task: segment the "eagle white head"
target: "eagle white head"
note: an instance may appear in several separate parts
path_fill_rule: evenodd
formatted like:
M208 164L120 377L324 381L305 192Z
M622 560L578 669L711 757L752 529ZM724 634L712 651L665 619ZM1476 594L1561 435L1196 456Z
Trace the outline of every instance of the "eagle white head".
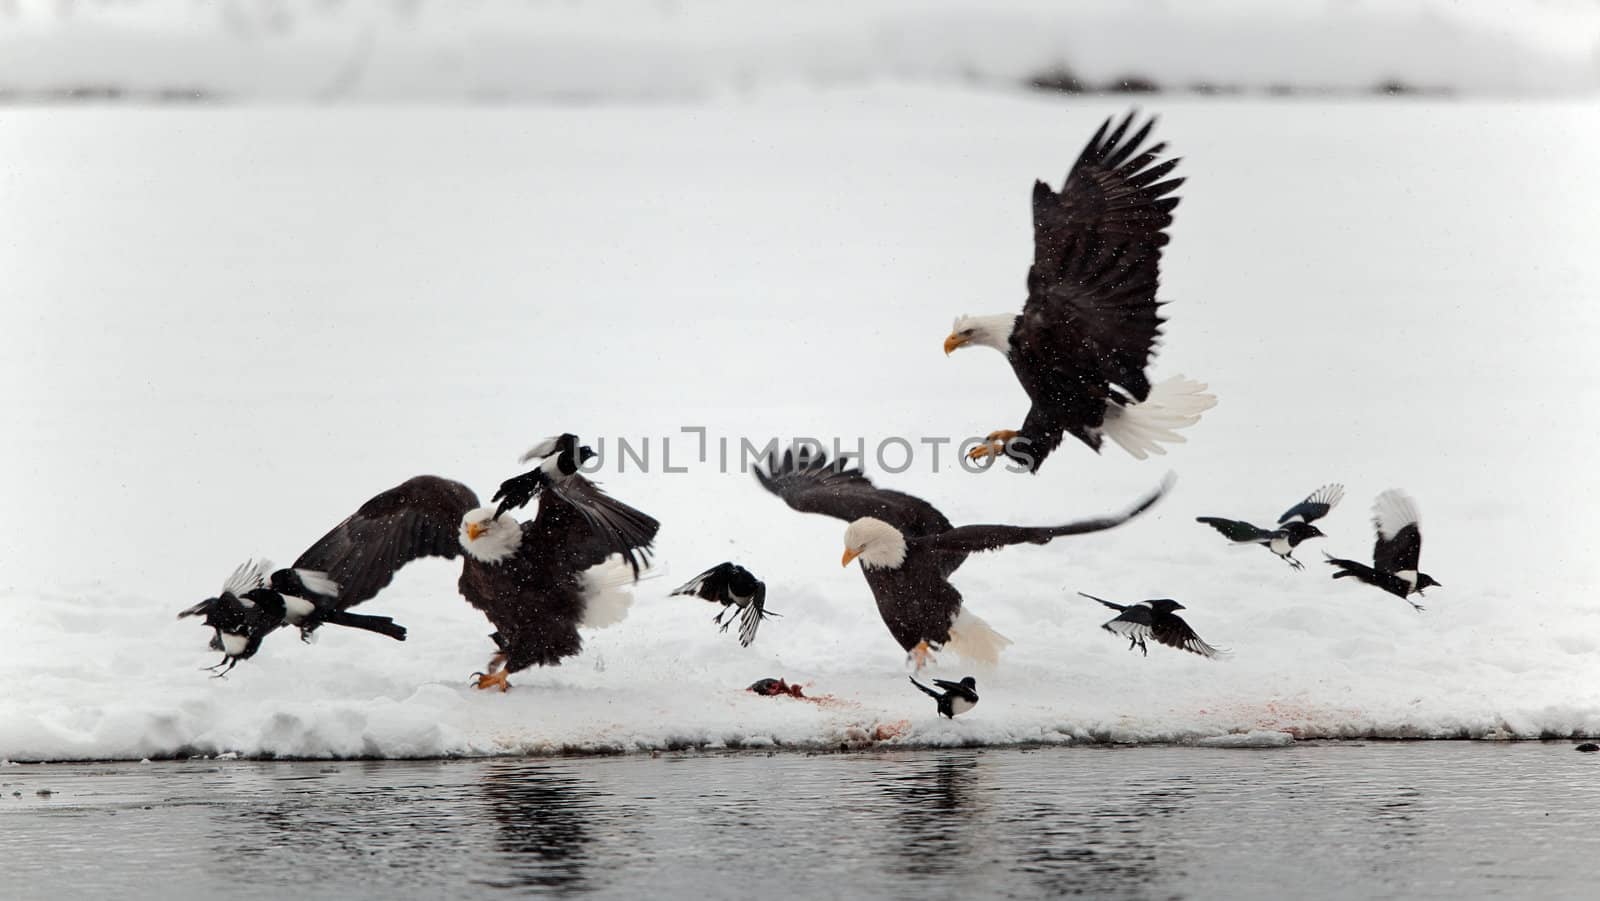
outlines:
M842 559L842 565L847 565L853 560L859 558L865 568L880 568L897 569L903 564L907 549L905 538L899 530L886 522L872 517L864 517L851 522L846 529L845 538L846 549Z
M494 507L479 507L464 515L459 528L459 542L467 554L480 562L493 564L501 562L513 555L520 547L522 540L521 524L512 516L506 513L496 516Z
M960 316L955 319L951 333L944 342L944 348L947 355L960 348L971 345L989 346L1003 353L1010 353L1010 338L1019 317L1015 314L996 314L984 316Z

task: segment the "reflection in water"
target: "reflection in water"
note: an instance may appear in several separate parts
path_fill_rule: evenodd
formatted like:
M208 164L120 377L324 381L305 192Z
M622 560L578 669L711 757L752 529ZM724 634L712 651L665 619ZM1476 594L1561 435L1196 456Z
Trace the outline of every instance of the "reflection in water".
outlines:
M1176 775L1157 787L1111 786L1110 797L1091 807L1079 808L1038 800L1009 815L1004 822L1019 833L1016 851L1019 871L1029 874L1040 888L1052 894L1087 894L1093 896L1143 896L1155 886L1181 882L1185 868L1184 842L1168 842L1172 826L1164 821L1182 814L1193 800L1194 790L1187 776Z
M357 901L591 893L620 897L1025 897L1075 895L1107 898L1377 896L1451 899L1483 895L1583 897L1595 874L1583 843L1600 795L1590 757L1542 747L1490 748L1465 742L1417 746L1309 746L1263 752L1190 749L911 752L868 755L691 755L572 761L470 761L408 764L199 762L105 768L19 767L0 773L17 794L0 794L0 844L8 848L3 897L53 899L70 873L80 896L115 896L134 884L158 885L173 898L348 898Z
M230 805L219 826L207 836L212 851L206 859L224 882L261 880L268 885L300 884L319 885L367 868L402 872L423 869L453 838L459 824L451 808L429 804L427 794L442 768L438 765L389 767L377 762L338 765L296 764L264 765L258 775L267 777L262 781L228 780L198 789L207 802L231 794L246 794L249 803Z
M495 763L478 784L486 811L495 826L494 842L507 878L476 880L482 884L498 888L521 887L576 891L586 888L593 837L585 822L605 799L602 794L587 783L546 767Z
M982 813L974 808L976 803L974 787L978 776L978 761L976 753L942 755L930 761L914 761L919 770L908 775L896 774L886 775L882 793L896 804L887 814L892 831L898 838L896 866L910 873L935 875L959 871L965 867L963 855L969 851L969 834Z

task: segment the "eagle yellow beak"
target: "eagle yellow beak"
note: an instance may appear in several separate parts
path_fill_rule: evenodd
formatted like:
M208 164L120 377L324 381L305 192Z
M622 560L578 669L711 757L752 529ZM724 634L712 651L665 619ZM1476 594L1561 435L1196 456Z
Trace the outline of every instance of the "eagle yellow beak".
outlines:
M860 555L860 551L848 548L844 551L841 563L842 566L847 566Z
M478 537L487 531L487 527L479 523L474 522L467 524L466 529L469 540L475 541Z
M958 333L953 333L945 339L944 346L944 352L948 355L957 349L968 343L969 339L964 337Z

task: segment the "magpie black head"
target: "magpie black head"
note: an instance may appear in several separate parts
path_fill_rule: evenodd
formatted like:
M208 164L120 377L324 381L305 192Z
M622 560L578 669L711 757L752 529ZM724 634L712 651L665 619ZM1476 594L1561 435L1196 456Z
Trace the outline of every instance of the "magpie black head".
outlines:
M595 458L599 455L589 445L583 445L578 448L578 465L581 466L590 460Z
M1172 599L1155 599L1147 602L1155 613L1171 613L1177 610L1181 610L1186 609L1183 605Z
M975 690L975 684L976 686L975 678L970 675L959 680L961 685L969 689Z
M1415 589L1419 593L1423 590L1430 587L1442 587L1442 585L1426 573L1419 573L1417 583Z
M1293 545L1312 538L1325 537L1324 533L1316 526L1295 520L1280 527Z

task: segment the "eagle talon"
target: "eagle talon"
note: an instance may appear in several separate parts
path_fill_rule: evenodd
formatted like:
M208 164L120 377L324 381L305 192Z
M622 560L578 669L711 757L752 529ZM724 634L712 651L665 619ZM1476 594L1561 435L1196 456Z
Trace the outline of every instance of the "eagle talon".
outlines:
M474 673L473 687L479 690L487 690L498 687L501 692L507 691L510 686L507 680L508 671L502 669L489 673Z
M931 665L935 662L934 651L925 639L909 651L907 655L907 662L913 665L914 671L919 673L924 668Z
M968 459L974 461L982 460L992 456L998 456L1004 453L1009 442L1018 436L1018 432L1014 430L1003 429L994 431L988 434L983 443L972 448L967 455Z

